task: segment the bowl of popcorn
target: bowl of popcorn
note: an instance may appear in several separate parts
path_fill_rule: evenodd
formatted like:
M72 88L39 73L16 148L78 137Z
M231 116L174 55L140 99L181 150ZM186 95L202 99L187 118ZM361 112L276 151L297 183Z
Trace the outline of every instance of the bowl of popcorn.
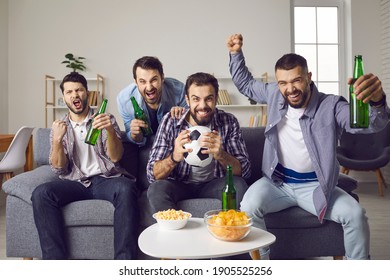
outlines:
M192 216L191 213L180 210L169 209L164 211L159 211L154 214L153 213L153 218L156 219L156 220L158 224L161 229L174 230L180 229L184 227L187 223L189 219Z
M253 223L252 218L248 216L245 212L231 209L232 210L213 210L206 212L204 216L204 220L207 226L208 231L216 238L220 240L227 241L238 241L243 239L249 234L251 227Z

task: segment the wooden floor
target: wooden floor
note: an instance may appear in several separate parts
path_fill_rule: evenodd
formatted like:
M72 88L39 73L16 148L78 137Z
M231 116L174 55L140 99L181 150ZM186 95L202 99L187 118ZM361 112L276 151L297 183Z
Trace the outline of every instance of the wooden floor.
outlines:
M385 196L380 198L377 183L367 182L365 183L359 183L359 186L356 192L359 194L360 202L366 210L369 221L371 233L371 258L375 260L390 260L390 184L388 189L385 189ZM0 191L0 259L6 259L5 244L5 195L3 191Z

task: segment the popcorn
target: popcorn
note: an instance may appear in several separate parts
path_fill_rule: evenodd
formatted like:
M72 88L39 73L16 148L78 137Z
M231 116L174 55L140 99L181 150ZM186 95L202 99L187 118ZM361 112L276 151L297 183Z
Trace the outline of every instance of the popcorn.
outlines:
M162 211L158 211L155 215L156 220L157 219L166 220L183 220L187 219L191 217L191 214L180 210L169 209L169 210Z

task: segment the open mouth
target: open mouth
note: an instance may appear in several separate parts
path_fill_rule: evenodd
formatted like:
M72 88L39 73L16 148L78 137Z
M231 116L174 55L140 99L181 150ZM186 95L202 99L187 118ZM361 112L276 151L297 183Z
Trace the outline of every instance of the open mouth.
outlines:
M295 93L293 93L288 95L288 99L292 102L296 102L300 101L301 97L301 93L299 92Z
M73 101L73 104L75 108L79 110L80 109L82 108L82 103L80 99L77 99Z
M196 113L202 118L207 117L209 115L210 111L211 110L197 110Z
M157 98L157 91L155 90L147 92L145 90L145 94L146 96L149 100L153 100Z

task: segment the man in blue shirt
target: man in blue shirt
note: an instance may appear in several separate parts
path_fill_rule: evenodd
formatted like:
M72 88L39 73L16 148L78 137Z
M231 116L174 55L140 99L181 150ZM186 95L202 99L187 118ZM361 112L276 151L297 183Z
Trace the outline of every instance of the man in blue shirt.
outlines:
M342 224L344 231L344 242L347 259L369 259L369 228L365 211L355 199L336 186L339 174L339 164L337 160L335 146L343 130L354 133L371 133L383 129L389 121L389 108L386 104L386 98L379 79L372 74L363 75L354 84L357 98L370 103L370 124L368 129L351 129L349 125L349 104L343 97L319 92L311 79L306 60L297 54L286 54L278 60L275 66L275 76L278 83L263 83L255 80L246 66L242 50L243 38L239 33L228 37L227 46L230 52L230 71L234 83L240 92L259 103L266 103L268 107L267 125L265 131L266 137L262 167L263 177L250 186L241 203L241 209L252 215L256 227L267 229L263 218L265 214L279 211L296 205L317 216L320 222L326 219Z
M163 68L162 64L156 57L144 56L136 61L133 67L133 76L135 82L122 89L117 98L118 110L122 117L124 124L126 133L128 140L142 147L146 142L146 137L143 136L141 129L149 126L144 121L135 119L133 107L130 98L134 96L139 105L148 116L150 125L154 133L155 133L161 120L165 113L170 112L172 108L176 108L177 112L181 112L182 108L186 106L184 90L184 84L176 79L164 77Z

